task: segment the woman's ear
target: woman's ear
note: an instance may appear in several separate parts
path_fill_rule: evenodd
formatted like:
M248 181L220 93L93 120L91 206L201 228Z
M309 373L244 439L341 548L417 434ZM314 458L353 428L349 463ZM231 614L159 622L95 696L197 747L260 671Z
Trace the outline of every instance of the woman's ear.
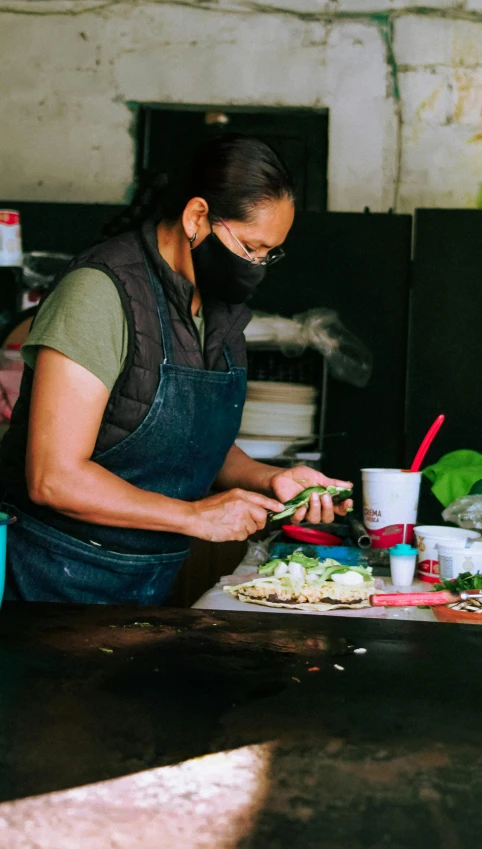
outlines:
M202 198L196 197L189 200L182 214L182 224L188 240L192 240L196 235L198 243L211 232L211 227L208 218L209 208L207 202Z

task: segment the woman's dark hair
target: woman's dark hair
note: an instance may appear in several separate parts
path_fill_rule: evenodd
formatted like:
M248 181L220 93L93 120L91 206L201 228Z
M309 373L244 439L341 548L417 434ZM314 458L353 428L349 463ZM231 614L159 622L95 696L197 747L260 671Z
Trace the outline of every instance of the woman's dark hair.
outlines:
M274 150L266 143L253 137L237 134L227 134L205 142L198 147L191 159L184 168L179 169L177 176L169 184L164 173L148 174L139 185L130 206L103 228L102 237L107 238L140 226L146 218L153 216L157 223L162 220L172 224L179 219L188 201L194 197L204 197L209 207L209 217L213 223L222 219L248 221L255 207L266 202L287 198L294 202L295 192L293 181L286 167Z

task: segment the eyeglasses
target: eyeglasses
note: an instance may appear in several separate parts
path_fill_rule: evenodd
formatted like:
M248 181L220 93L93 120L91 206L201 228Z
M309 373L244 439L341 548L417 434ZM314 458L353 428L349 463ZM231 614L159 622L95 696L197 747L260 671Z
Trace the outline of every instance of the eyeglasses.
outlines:
M220 223L221 223L247 256L247 258L252 264L264 266L272 265L282 259L285 255L284 250L280 247L273 248L272 250L268 251L266 255L261 257L253 257L231 230L223 220L219 219Z

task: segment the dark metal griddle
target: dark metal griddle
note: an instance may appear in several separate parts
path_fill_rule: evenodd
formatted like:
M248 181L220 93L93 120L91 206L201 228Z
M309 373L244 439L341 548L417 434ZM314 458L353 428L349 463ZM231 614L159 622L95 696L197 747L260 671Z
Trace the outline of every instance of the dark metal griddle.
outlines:
M0 613L0 800L5 801L109 779L211 753L276 740L276 749L270 768L270 790L255 829L241 847L365 848L369 847L458 849L478 845L475 829L482 786L482 742L480 738L482 631L479 627L316 616L94 606L24 605L5 604Z

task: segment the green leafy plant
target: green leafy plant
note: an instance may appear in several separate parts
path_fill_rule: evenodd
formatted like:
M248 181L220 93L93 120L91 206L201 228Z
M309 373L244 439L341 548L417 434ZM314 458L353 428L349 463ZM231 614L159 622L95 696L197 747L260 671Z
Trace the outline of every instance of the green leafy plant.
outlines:
M482 575L478 573L474 574L467 572L459 574L454 580L445 580L440 583L435 585L434 588L436 591L447 590L455 594L469 590L482 590Z

